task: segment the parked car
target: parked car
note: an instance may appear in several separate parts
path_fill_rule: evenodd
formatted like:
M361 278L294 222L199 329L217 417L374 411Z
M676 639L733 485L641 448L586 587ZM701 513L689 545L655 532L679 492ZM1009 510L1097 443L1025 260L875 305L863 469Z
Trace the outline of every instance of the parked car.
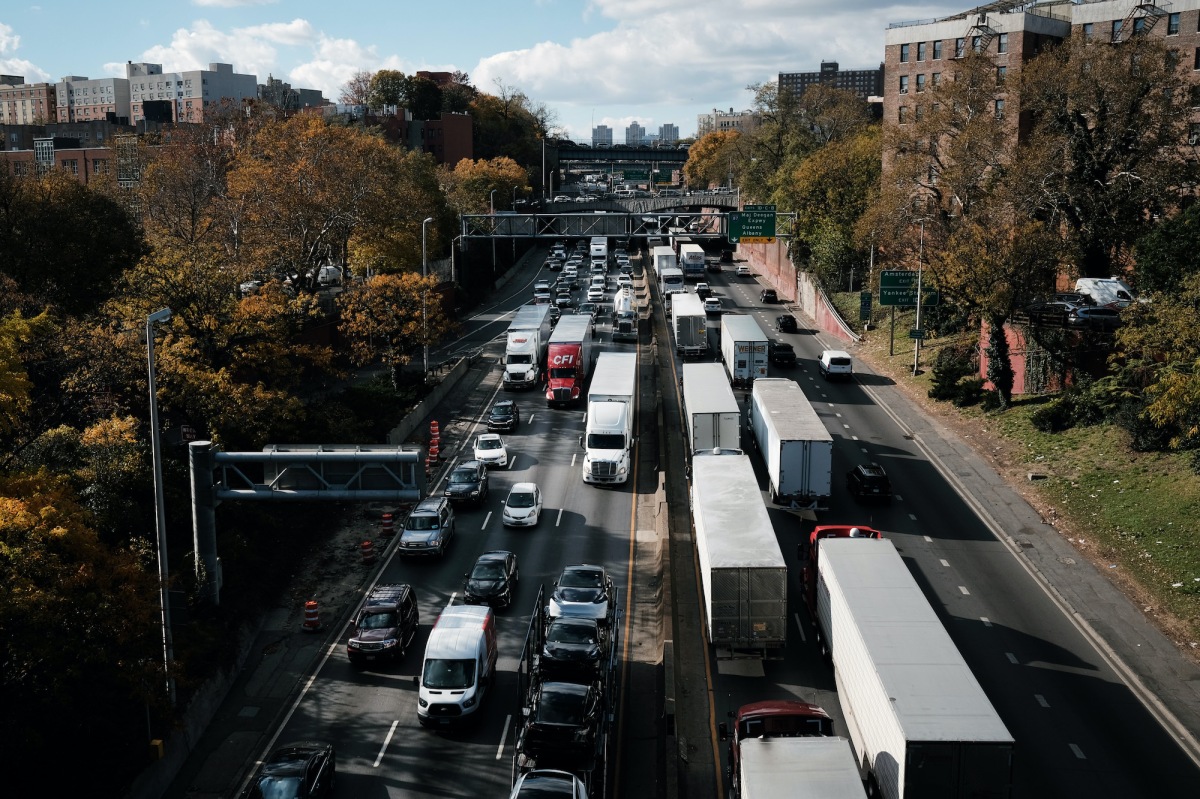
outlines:
M399 552L404 555L435 555L442 556L454 535L455 529L454 513L449 500L444 497L428 497L418 503L410 512L403 528L399 545Z
M826 380L841 379L851 380L853 376L852 358L847 352L839 350L823 350L818 361L818 368L821 374Z
M878 499L888 501L892 496L892 488L885 470L877 463L872 462L868 464L860 464L847 473L846 482L849 492L857 499Z
M504 550L492 550L484 553L478 557L471 571L464 576L463 601L468 604L485 604L498 607L507 607L511 605L514 597L519 579L517 556L512 552Z
M557 195L553 198L553 202L572 202L573 200L572 196L566 195L561 194Z
M506 526L537 526L540 520L540 515L542 508L542 496L536 483L528 482L522 482L514 485L510 491L502 509L502 524Z
M1067 317L1075 306L1069 303L1055 300L1045 300L1029 304L1025 309L1029 320L1033 324L1066 325Z
M798 329L797 321L793 315L787 314L776 316L776 330L780 332L791 333L796 333Z
M717 297L709 296L704 301L703 307L706 315L718 315L722 313L722 300Z
M352 664L359 665L365 662L387 658L393 660L403 657L416 635L419 627L419 612L413 588L407 584L382 584L371 590L354 623L353 630L347 644L347 656Z
M487 423L488 431L498 431L511 432L516 431L520 423L520 414L518 405L512 399L503 399L495 402L490 411Z
M760 302L767 304L774 304L779 302L776 290L772 289L763 289L760 293Z
M738 266L736 270L736 277L748 277L752 276L751 271L749 266L744 264Z
M768 339L768 360L773 364L780 366L795 366L797 362L797 358L793 346L789 343Z
M595 619L603 625L611 622L615 613L615 594L613 581L602 566L586 564L567 566L555 582L549 605L549 617L554 618L561 616L575 616Z
M279 797L299 797L318 799L331 795L336 776L336 754L332 744L313 741L304 741L286 744L273 750L263 763L242 795L244 799L275 799Z
M1117 327L1121 324L1120 311L1108 307L1076 306L1071 309L1066 318L1067 326L1075 328L1104 329L1112 329Z
M481 434L476 439L474 446L474 457L489 466L507 467L508 463L508 455L504 442L498 434Z
M490 489L488 472L486 466L479 460L465 460L458 464L451 472L448 479L444 495L452 501L470 502L477 505L482 505L486 500Z

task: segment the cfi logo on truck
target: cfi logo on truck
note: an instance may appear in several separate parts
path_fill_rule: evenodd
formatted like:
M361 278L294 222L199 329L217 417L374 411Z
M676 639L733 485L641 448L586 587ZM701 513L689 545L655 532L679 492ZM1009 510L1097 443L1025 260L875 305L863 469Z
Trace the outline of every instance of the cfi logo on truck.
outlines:
M522 344L527 342L529 338L525 337L517 338L515 337L511 340L516 344Z
M554 364L559 365L570 365L574 363L576 357L572 354L558 354L552 359Z

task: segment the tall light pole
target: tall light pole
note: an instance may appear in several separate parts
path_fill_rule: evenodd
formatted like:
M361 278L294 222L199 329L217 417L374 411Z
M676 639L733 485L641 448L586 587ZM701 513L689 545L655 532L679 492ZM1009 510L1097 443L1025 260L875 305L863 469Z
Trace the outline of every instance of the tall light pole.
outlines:
M429 347L427 329L427 301L428 287L423 285L422 298L422 319L423 357L424 379L428 381L429 365ZM422 223L422 277L427 279L428 273L427 250L427 225L434 221L433 218L426 218Z
M171 631L168 583L169 574L165 522L160 430L156 392L154 344L154 324L167 321L173 316L170 308L164 308L146 316L146 332L153 475L159 576L160 602L165 683L170 706L174 708L176 701L175 683L173 676L173 643Z
M498 189L492 189L489 196L490 212L492 217L491 222L492 226L490 239L491 237L493 268L493 275L495 278L496 268L496 249L495 238L496 232L494 202L494 195Z
M548 199L546 191L546 139L544 135L540 137L542 141L542 157L541 176L542 198L544 204Z
M916 316L915 327L918 337L914 339L914 355L913 376L917 376L919 372L919 362L921 343L921 324L922 288L924 249L924 229L926 218L919 219L920 227L920 236L918 270L918 278L916 304Z

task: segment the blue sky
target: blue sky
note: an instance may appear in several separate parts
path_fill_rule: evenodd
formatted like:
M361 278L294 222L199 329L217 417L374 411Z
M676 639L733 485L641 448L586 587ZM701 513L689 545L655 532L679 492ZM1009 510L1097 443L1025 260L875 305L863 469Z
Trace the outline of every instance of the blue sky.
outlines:
M897 3L884 0L459 0L452 2L365 0L356 3L301 0L173 0L155 3L114 0L47 0L34 4L6 0L0 15L0 74L23 75L28 82L55 81L67 75L123 77L125 61L162 63L166 71L205 68L211 62L232 63L236 71L256 74L262 83L269 73L298 87L321 89L332 100L355 70L465 70L477 88L495 94L499 82L548 107L567 137L587 142L593 124L608 124L619 143L632 120L654 133L662 123L675 123L684 137L695 133L697 115L719 109L751 107L749 85L776 80L779 72L818 70L821 60L838 61L842 69L875 68L883 59L883 31L889 23L945 16L970 9L969 4Z

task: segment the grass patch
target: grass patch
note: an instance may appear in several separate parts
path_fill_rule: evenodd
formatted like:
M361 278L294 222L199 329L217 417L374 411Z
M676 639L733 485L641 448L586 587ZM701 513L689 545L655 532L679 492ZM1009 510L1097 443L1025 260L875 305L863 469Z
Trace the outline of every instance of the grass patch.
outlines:
M1017 396L1005 412L986 412L978 406L957 408L946 402L936 404L937 410L955 414L961 422L1001 438L1014 473L1037 472L1049 475L1046 480L1020 487L1073 531L1080 546L1103 570L1115 565L1114 571L1134 584L1140 603L1173 616L1180 624L1168 624L1168 633L1187 650L1190 643L1200 643L1200 478L1190 466L1191 453L1134 453L1125 430L1111 423L1047 434L1034 428L1029 418L1052 397ZM913 378L914 342L906 337L916 318L912 309L896 309L894 339L891 334L891 309L877 309L872 322L875 328L867 333L855 353L928 405L932 366L940 347L965 343L978 345L978 332L927 339L921 347L921 374ZM830 298L844 318L858 319L858 293L838 293Z

